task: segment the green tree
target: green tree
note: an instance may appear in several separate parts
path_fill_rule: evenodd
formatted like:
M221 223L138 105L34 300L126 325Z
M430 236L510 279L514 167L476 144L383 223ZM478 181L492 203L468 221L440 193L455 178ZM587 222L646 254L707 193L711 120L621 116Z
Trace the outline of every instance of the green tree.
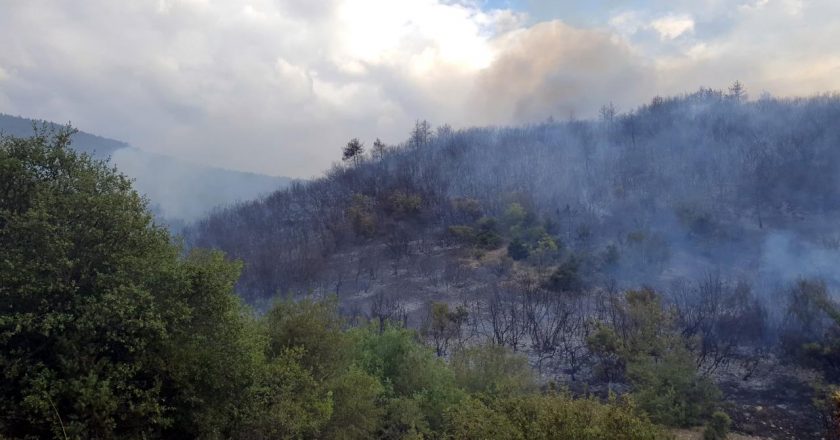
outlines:
M332 416L324 433L326 438L341 440L366 439L373 437L376 431L381 425L384 412L382 401L385 389L381 383L374 377L354 365L343 374L332 381L329 385L334 404Z
M347 143L343 149L342 154L342 161L352 161L354 165L358 165L362 158L364 154L364 144L357 138L353 138Z
M0 319L0 368L3 372L0 402L5 436L110 437L117 433L138 434L158 429L168 424L166 411L159 398L163 359L159 354L177 321L183 318L187 309L181 298L167 294L181 287L176 251L163 230L154 226L141 198L131 188L130 181L105 165L67 149L72 131L65 130L50 136L42 132L29 139L3 138L0 144L0 183L4 197L0 198L0 300L3 304ZM120 423L124 417L133 421L132 426Z
M289 299L278 301L264 318L269 340L269 352L274 356L293 348L301 350L300 363L310 371L315 379L319 381L333 378L344 372L350 366L352 342L343 332L344 319L340 316L337 298L333 297L320 301L309 299L297 301Z
M675 324L673 313L662 306L660 297L652 289L627 291L622 301L614 302L616 320L609 326L602 323L588 339L588 343L599 362L595 370L612 379L626 375L633 387L634 397L640 408L646 411L654 422L671 426L692 426L703 422L712 414L720 398L720 392L709 379L698 374L696 365L687 347L688 343L681 335Z
M381 333L376 325L353 331L357 342L355 353L357 364L365 371L378 379L385 387L385 395L387 402L386 424L399 422L400 426L413 426L421 433L426 426L433 430L441 429L445 410L456 404L464 397L464 393L456 386L454 375L446 363L418 341L417 336L413 331L404 328L388 327ZM422 415L422 421L414 419L410 424L406 420L410 414L415 414L415 406ZM396 430L402 433L402 427Z
M446 415L446 438L456 440L506 440L523 439L522 433L506 418L504 414L484 404L481 400L473 398L467 398L456 407L450 409Z
M284 350L268 363L262 373L259 385L253 388L251 392L252 404L249 408L242 426L236 433L235 437L244 439L311 438L315 436L325 427L333 412L333 403L329 392L323 388L302 363L303 350L298 347Z
M228 432L236 422L234 407L246 401L245 394L254 380L262 349L259 340L254 338L253 322L231 293L239 266L225 262L217 253L195 253L185 260L164 229L155 225L144 201L132 188L129 180L108 165L68 149L73 130L67 129L54 133L39 131L31 138L0 138L0 314L0 437L139 438L192 431L191 435Z
M251 388L259 383L265 364L266 338L249 311L232 292L239 274L240 264L227 262L221 253L195 249L182 263L189 286L187 300L190 311L189 315L175 330L166 349L169 375L167 380L162 386L169 406L176 409L172 427L168 431L174 436L199 436L208 438L233 435L243 422L242 410L253 405Z

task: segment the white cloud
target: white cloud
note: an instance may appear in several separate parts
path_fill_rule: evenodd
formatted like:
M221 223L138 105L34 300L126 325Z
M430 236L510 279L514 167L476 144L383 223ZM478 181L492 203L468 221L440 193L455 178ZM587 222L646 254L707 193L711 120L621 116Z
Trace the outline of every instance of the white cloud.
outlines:
M650 25L660 36L660 38L673 40L687 33L693 32L695 24L693 19L687 15L669 15L652 21Z
M511 11L484 11L475 6L426 0L389 1L385 0L236 0L218 3L198 0L163 0L151 3L92 0L80 4L36 2L14 2L0 18L0 30L16 37L0 48L0 63L16 74L7 76L9 96L2 111L72 122L90 131L127 140L140 147L212 164L269 173L309 177L327 167L346 138L380 136L395 142L402 139L416 117L441 121L455 117L455 112L435 109L465 93L470 76L493 61L492 37L522 19Z
M638 34L647 31L655 32L661 41L678 39L682 35L693 33L695 26L695 21L690 14L680 14L670 13L650 18L652 13L648 11L628 10L615 13L611 16L607 22L610 28L615 32L627 38L633 38Z
M610 28L621 35L627 36L631 36L645 27L644 20L641 13L637 11L622 11L611 16L608 21Z
M766 7L770 0L751 0L753 1L738 5L738 9L742 11L758 10Z

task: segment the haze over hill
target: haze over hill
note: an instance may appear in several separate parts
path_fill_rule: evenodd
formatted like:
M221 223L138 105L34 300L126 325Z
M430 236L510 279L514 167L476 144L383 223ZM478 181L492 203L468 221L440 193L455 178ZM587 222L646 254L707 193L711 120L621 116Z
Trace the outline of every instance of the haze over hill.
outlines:
M419 262L456 244L470 248L470 238L453 239L453 228L468 234L480 234L484 227L502 236L496 247L520 240L530 254L540 253L541 238L555 243L558 249L540 257L544 266L570 261L584 285L598 286L615 279L622 289L646 284L667 289L680 282L692 282L711 272L755 285L769 304L774 291L802 276L823 278L835 289L840 283L835 265L840 259L840 230L834 220L840 206L840 153L835 147L840 140L840 98L834 95L803 99L777 99L766 97L748 102L741 86L733 92L707 90L672 98L656 98L649 104L622 115L604 106L600 120L575 120L514 127L493 127L456 130L418 125L408 142L359 157L315 181L299 184L260 199L217 211L188 231L196 246L218 248L246 263L239 291L251 298L312 291L352 296L377 290L382 281L405 282L423 274L434 279L445 276L448 259L438 256L429 268ZM416 288L389 286L410 298L449 290L420 282ZM510 209L522 211L523 219L510 220ZM395 277L385 276L393 265Z
M212 208L252 199L288 185L291 179L199 165L160 154L151 153L135 148L124 142L93 135L82 130L73 135L73 148L99 159L109 159L119 170L135 180L135 186L139 192L148 196L153 210L166 222L176 229L209 213ZM45 126L49 131L62 128L59 124L0 114L0 133L24 137L34 134L34 126Z

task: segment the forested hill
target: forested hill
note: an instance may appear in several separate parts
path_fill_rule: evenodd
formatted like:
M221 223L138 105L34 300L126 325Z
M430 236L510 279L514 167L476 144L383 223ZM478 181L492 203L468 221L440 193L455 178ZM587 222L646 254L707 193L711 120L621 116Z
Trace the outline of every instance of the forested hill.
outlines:
M246 263L238 291L252 299L270 297L279 293L331 292L347 298L369 295L383 289L417 299L451 294L466 267L473 271L465 277L475 280L477 267L508 274L512 258L518 267L536 268L545 283L552 279L563 289L584 290L616 283L621 287L648 285L669 287L713 273L759 285L761 292L771 292L801 276L821 277L836 285L840 227L835 220L840 203L840 124L840 97L835 95L798 99L745 99L741 88L728 92L709 90L672 98L657 98L636 110L621 114L606 106L597 120L574 120L505 128L435 129L420 122L403 145L365 147L351 144L345 150L346 160L319 180L298 184L263 198L217 211L188 231L190 244L218 248Z
M135 148L124 142L98 136L78 130L72 137L72 149L86 153L99 160L109 159L119 170L135 180L135 188L149 198L152 208L161 220L177 231L184 224L206 215L213 207L250 199L286 186L290 179L204 166ZM13 136L28 137L34 133L35 127L55 132L63 127L56 123L0 114L0 133Z

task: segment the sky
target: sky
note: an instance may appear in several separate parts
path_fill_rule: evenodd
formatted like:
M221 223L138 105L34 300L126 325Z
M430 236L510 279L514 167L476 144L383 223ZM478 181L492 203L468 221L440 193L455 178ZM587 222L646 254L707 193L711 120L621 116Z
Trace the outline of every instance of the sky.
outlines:
M532 123L552 118L592 117L602 105L612 102L621 111L628 111L658 95L682 94L703 87L724 88L739 79L753 98L767 92L780 97L840 91L840 2L833 0L485 0L222 0L0 0L0 112L73 124L86 131L128 142L139 148L203 164L239 170L301 178L317 176L339 159L342 146L354 136L371 145L377 136L390 145L403 141L417 119L457 128L478 125Z

